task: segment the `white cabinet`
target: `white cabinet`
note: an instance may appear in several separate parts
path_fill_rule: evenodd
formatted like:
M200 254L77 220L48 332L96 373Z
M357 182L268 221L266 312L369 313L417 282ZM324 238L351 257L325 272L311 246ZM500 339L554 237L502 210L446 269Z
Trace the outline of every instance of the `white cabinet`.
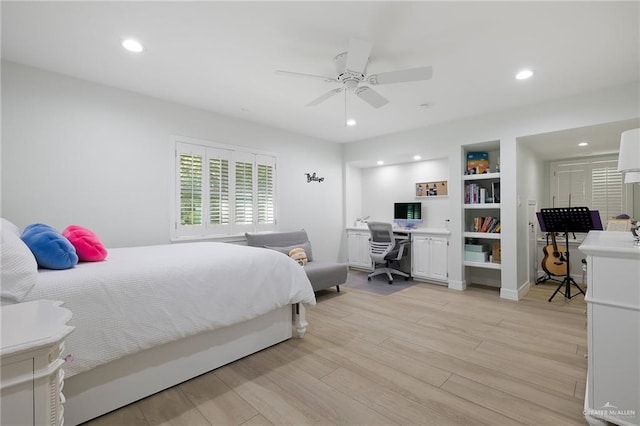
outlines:
M640 247L634 247L631 232L591 231L579 248L587 257L587 292L586 296L588 319L588 372L585 399L585 415L588 422L593 425L606 425L605 421L620 425L640 425Z
M447 270L448 264L448 239L444 237L436 236L412 234L411 253L412 274L413 278L442 281L447 281L448 274Z
M63 407L64 397L62 393L64 374L61 367L64 362L60 357L63 350L63 340L75 328L65 325L71 317L71 312L60 307L61 303L47 300L36 301L0 307L2 325L0 341L0 354L2 374L0 385L2 404L0 425L45 425L50 426L63 424Z
M370 234L368 230L347 230L348 261L348 266L361 269L370 270L372 269L372 263L369 252L369 244Z

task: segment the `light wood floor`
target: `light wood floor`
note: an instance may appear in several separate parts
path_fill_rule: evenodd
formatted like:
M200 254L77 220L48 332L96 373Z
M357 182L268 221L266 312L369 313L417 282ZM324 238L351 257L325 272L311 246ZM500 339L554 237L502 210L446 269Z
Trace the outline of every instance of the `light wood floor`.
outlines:
M116 425L294 425L317 424L391 425L398 424L430 425L477 424L497 425L526 424L547 425L586 424L582 415L586 373L586 322L584 297L580 295L567 302L560 293L550 304L546 301L557 285L549 283L533 287L523 301L513 302L500 299L497 290L473 287L461 292L430 284L420 284L388 296L383 296L344 287L341 293L330 291L318 293L318 305L308 309L309 330L304 339L292 339L89 422L91 426Z

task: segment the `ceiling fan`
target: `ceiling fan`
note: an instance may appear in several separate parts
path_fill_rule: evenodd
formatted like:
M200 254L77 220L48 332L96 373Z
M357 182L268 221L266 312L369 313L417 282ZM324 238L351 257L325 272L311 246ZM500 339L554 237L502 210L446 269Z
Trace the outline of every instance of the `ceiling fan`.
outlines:
M336 70L337 77L330 77L278 70L275 72L280 75L318 79L331 83L341 83L340 87L335 88L306 104L307 107L315 106L342 92L351 91L374 108L380 108L390 101L370 87L362 84L379 85L427 80L432 78L432 67L429 66L367 75L367 67L372 47L370 42L352 38L349 42L348 51L338 54L333 60Z

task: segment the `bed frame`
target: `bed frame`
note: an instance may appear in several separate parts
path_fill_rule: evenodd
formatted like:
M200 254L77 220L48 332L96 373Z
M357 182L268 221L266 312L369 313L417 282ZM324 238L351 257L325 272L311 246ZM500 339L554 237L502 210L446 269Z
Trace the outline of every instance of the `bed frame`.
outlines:
M307 327L304 307L301 303L283 307L251 320L209 332L203 333L127 356L76 375L65 380L63 392L66 400L64 404L64 425L77 425L200 375L295 336L302 339Z

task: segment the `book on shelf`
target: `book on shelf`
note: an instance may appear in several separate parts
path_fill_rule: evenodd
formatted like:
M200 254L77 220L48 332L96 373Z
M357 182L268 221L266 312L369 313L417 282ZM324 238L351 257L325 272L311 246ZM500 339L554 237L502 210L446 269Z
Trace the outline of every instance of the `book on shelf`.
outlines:
M500 233L500 222L498 218L494 217L483 217L479 216L474 218L473 227L473 232L482 233Z
M500 203L500 182L493 182L492 185L492 197L494 202L496 203Z

